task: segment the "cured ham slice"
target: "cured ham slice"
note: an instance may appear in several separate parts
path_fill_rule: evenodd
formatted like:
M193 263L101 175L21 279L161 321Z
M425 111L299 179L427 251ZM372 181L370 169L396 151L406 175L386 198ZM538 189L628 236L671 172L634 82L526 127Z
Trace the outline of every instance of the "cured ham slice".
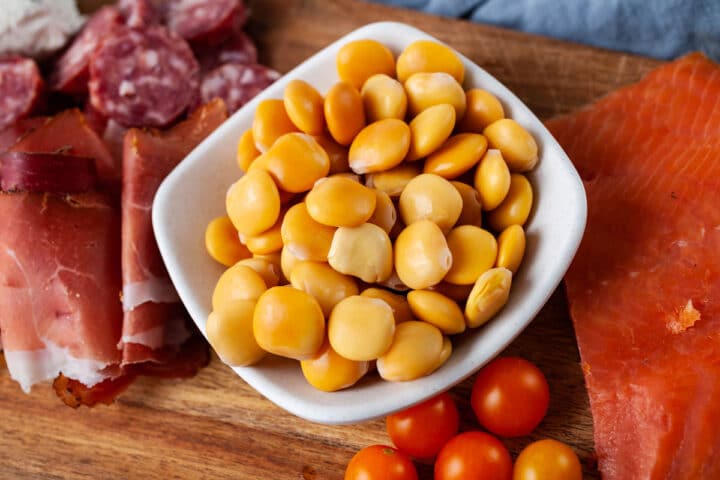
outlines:
M55 378L61 373L90 387L120 374L120 352L116 346L122 326L122 310L119 298L121 283L119 259L119 213L109 196L98 193L67 195L32 193L11 194L2 192L0 198L0 319L5 357L10 374L26 392L36 383Z
M227 118L227 111L222 101L216 100L195 111L187 120L164 132L153 130L130 129L124 139L122 208L122 257L124 321L121 342L124 364L165 360L189 335L189 331L185 328L186 316L168 276L156 243L151 222L151 208L155 193L161 182L192 149Z
M591 403L599 468L605 480L648 479L720 479L720 250L720 67L697 53L656 69L639 83L616 92L581 111L548 122L548 126L575 163L584 181L588 198L588 222L583 242L566 278L567 293Z
M75 109L70 109L57 114L42 125L25 135L8 150L16 152L51 153L61 152L72 155L92 158L96 159L96 166L99 177L109 183L119 182L121 169L102 140L93 129L79 110Z

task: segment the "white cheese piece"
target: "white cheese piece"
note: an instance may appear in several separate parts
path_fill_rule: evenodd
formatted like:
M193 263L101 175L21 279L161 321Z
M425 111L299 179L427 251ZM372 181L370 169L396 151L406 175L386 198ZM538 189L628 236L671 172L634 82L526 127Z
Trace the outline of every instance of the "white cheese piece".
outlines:
M0 19L0 55L11 54L41 58L56 52L62 48L73 34L77 32L85 21L85 17L80 14L74 0L2 0Z

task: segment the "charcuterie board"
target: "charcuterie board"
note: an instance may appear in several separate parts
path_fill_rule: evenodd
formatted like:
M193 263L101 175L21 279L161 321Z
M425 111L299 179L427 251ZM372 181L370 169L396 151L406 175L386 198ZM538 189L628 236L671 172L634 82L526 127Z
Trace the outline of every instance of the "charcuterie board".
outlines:
M340 479L352 454L365 445L389 442L382 419L353 426L328 426L313 424L288 414L259 395L215 358L193 379L178 381L144 377L131 386L114 405L72 410L60 403L48 385L36 387L29 396L23 393L0 362L0 468L4 478L206 478ZM412 24L451 45L505 83L543 119L567 112L637 79L659 63L648 59L599 50L452 19L448 19L351 0L325 2L318 0L266 0L249 2L253 12L248 30L258 43L261 62L285 73L321 48L359 26L384 19ZM573 332L561 287L527 330L508 348L508 353L523 356L537 363L547 376L552 390L549 414L531 438L556 438L574 447L584 463L587 478L597 478L593 460L592 422ZM469 405L470 380L451 390L461 409L463 431L478 428ZM529 441L526 437L505 442L514 455ZM432 478L431 467L420 465L421 478Z

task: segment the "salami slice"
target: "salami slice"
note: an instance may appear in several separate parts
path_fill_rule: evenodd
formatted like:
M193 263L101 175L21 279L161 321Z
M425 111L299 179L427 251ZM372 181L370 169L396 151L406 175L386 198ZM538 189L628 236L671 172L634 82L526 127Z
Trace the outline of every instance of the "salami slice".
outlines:
M160 13L156 7L152 0L118 0L117 7L125 20L125 24L131 28L141 28L160 23Z
M123 19L116 7L106 6L95 13L62 56L58 60L50 78L50 86L52 90L60 91L68 94L83 95L87 92L87 85L89 78L89 65L91 57L101 44L104 38L111 34L123 24Z
M232 63L228 63L208 72L202 79L200 90L200 99L202 103L207 103L214 98L222 98L230 114L237 110L281 76L278 72L258 64L245 65Z
M152 26L142 30L123 29L106 40L93 58L90 67L90 102L99 112L127 127L136 126L164 127L173 122L186 110L196 95L199 67L189 46L184 40L161 26Z
M0 60L0 131L14 123L18 119L29 116L38 105L43 96L44 84L37 65L32 59L20 57L5 57Z
M250 64L255 64L258 60L258 56L257 49L252 39L242 31L236 31L224 42L218 46L210 47L209 46L197 47L194 50L202 71L209 71L227 63Z
M192 43L210 45L216 45L223 42L235 31L240 29L247 18L247 13L241 0L172 0L167 4L166 23L169 29Z

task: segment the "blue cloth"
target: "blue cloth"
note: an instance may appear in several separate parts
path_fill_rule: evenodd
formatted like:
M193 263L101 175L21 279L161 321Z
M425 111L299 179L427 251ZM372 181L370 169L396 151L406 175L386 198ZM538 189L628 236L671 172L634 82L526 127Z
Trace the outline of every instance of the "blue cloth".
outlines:
M413 8L440 15L465 18L475 21L616 50L628 52L665 59L672 59L691 51L700 50L710 57L720 61L720 0L374 0L383 3Z

